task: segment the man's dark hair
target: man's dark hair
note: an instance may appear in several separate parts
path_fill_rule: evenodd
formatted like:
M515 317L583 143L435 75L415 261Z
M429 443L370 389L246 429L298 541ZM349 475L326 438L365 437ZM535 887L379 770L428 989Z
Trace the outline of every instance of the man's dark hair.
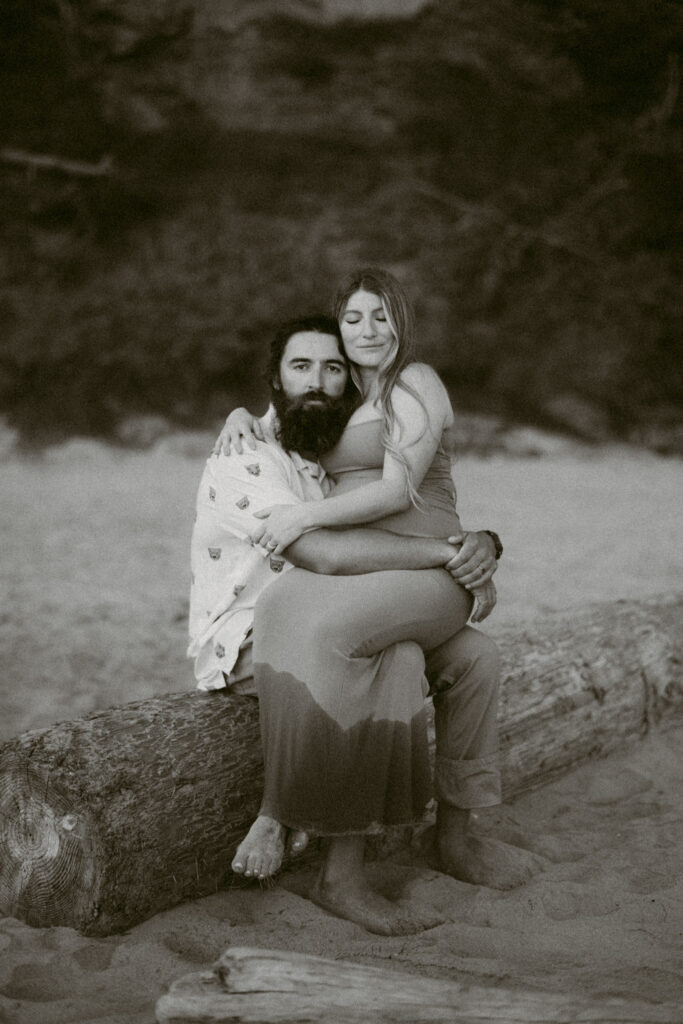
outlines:
M284 351L289 340L295 334L303 332L310 332L331 335L337 339L340 354L348 368L348 362L343 347L341 333L338 322L334 317L320 314L288 320L279 326L271 342L268 365L266 372L268 384L272 386L273 381L279 380L280 366Z

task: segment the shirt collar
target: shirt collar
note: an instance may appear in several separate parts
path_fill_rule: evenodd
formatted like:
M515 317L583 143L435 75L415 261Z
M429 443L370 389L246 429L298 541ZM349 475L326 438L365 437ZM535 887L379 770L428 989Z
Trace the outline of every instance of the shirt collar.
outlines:
M317 480L322 481L325 476L325 472L319 462L305 459L297 452L290 452L289 455L297 472L304 473Z

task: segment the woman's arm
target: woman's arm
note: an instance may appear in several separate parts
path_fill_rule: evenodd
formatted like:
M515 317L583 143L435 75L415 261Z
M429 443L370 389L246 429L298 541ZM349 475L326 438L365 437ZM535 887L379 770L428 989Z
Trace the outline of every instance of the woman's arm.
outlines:
M446 390L435 372L423 364L414 364L404 371L402 378L420 398L400 387L394 387L391 398L397 418L391 438L406 460L406 466L388 449L385 455L382 478L343 494L295 508L264 510L264 523L251 534L254 543L260 543L276 553L280 552L305 532L321 527L340 527L372 522L406 509L411 505L406 472L407 467L413 488L418 488L432 462L444 429L451 423L452 412Z

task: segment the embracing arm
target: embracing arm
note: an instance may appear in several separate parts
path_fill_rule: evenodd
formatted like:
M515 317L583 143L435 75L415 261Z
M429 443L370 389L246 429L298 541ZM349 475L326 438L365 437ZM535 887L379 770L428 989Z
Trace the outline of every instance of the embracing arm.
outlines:
M304 533L321 527L346 527L375 521L404 510L411 506L406 471L407 466L413 488L419 487L434 457L444 429L450 422L452 413L445 388L434 371L421 364L415 364L405 369L402 378L420 397L397 385L391 394L397 421L392 437L405 459L406 467L390 450L385 453L382 478L340 495L334 495L323 502L294 510L270 509L263 512L264 523L253 532L252 539L257 543L265 543L278 554Z
M387 570L422 569L443 567L459 582L472 592L476 602L470 620L480 622L490 614L496 603L496 590L491 578L497 567L493 540L486 531L466 532L444 539L397 535L385 530L356 527L342 531L318 529L305 534L287 548L285 553L288 560L297 566L319 574L336 575L356 575ZM466 583L468 578L477 583Z
M319 574L334 575L357 575L385 570L416 569L443 567L455 556L457 549L445 539L401 536L383 530L355 527L343 531L324 529L319 529L306 533L288 547L284 553L288 560L297 566Z

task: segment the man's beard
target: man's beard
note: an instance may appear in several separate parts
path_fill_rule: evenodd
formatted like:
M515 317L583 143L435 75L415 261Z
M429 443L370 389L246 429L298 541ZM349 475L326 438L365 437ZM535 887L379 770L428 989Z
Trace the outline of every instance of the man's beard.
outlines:
M331 398L322 391L316 391L294 398L287 397L282 390L273 389L272 399L278 420L277 437L284 449L288 452L294 451L300 454L317 458L329 451L335 446L341 436L355 404L353 399L344 395L338 398ZM317 400L311 405L311 399Z

